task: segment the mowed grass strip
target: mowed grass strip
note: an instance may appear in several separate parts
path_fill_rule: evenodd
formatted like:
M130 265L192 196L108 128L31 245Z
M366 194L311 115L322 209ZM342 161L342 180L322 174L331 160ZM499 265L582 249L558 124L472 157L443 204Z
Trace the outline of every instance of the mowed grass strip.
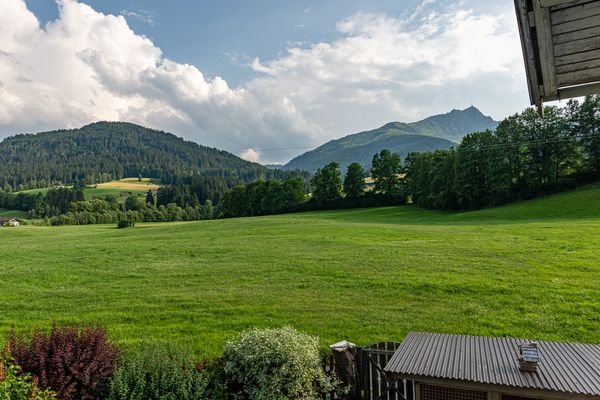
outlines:
M103 198L109 195L119 198L130 193L142 195L150 190L155 192L161 187L148 178L143 178L140 180L137 178L124 178L124 179L98 184L93 187L89 187L84 190L85 199L88 200L95 198Z
M424 331L505 336L600 343L600 188L590 187L570 193L488 210L456 214L426 211L410 206L295 214L265 217L183 223L139 224L134 228L119 230L112 226L23 227L18 229L0 229L0 335L14 328L50 327L51 321L106 324L116 341L133 346L148 340L176 342L191 346L200 357L220 354L224 341L249 327L274 327L290 325L308 333L320 336L323 347L344 338L364 346L376 341L401 340L408 331Z

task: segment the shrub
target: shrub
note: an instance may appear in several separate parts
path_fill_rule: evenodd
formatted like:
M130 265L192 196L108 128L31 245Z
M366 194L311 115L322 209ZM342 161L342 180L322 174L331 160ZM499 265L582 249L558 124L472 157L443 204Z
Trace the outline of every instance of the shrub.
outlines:
M46 388L52 388L61 400L85 400L98 399L105 394L109 380L113 373L119 352L117 346L109 341L105 329L98 327L85 327L80 329L76 326L57 327L55 324L50 332L35 331L31 338L11 333L9 340L9 344L16 362L24 371L33 375L38 381L40 386Z
M56 399L54 393L49 390L40 390L30 375L22 373L20 367L15 365L8 349L0 353L0 400L51 400Z
M224 361L220 358L216 358L202 361L195 366L203 375L206 381L206 385L204 391L204 399L217 400L226 400L230 399L225 372L224 371Z
M325 374L322 368L318 348L318 338L303 334L290 327L285 327L278 329L254 329L244 332L235 339L226 343L223 355L225 373L229 379L236 398L255 400L304 399L320 399L323 393L333 390L335 386Z
M141 351L125 353L118 362L118 366L110 383L108 400L195 400L204 398L204 390L207 383L205 378L197 369L191 358L190 354L183 350L178 348L155 345L148 345Z
M133 226L128 221L124 219L120 219L117 224L117 228L121 229L122 228L127 228Z

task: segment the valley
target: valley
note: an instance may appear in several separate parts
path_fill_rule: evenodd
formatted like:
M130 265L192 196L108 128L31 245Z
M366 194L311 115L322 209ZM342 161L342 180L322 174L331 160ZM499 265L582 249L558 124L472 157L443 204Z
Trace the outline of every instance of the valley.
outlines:
M177 223L143 223L132 229L119 230L112 225L0 228L0 240L5 254L0 275L2 286L0 325L4 335L13 327L20 330L60 323L102 323L119 343L136 346L148 340L185 344L201 357L217 356L225 340L250 327L275 327L291 325L304 332L320 336L322 348L343 338L362 345L385 340L401 339L409 330L595 342L600 341L598 325L600 286L600 207L600 187L591 186L567 193L476 212L450 213L423 210L413 206L315 212L263 217Z

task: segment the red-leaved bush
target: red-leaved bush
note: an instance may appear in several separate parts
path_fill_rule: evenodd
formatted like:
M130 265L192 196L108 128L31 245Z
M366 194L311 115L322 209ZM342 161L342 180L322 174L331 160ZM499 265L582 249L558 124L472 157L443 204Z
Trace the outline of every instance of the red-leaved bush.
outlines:
M106 392L108 385L116 366L116 361L119 355L119 348L109 340L106 331L100 327L85 327L81 329L77 326L57 327L55 324L50 332L36 330L32 336L18 335L13 332L8 339L14 361L26 372L32 374L42 388L50 388L57 393L57 398L65 400L93 400L101 398Z

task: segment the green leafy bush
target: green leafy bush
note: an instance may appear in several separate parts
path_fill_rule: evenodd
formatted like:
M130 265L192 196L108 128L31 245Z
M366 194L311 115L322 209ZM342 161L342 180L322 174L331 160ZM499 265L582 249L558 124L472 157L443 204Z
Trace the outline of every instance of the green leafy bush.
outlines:
M230 384L230 389L235 397L239 399L262 400L278 400L291 399L300 400L319 399L323 393L329 392L335 388L335 382L328 378L322 368L318 348L318 338L303 334L290 327L286 327L278 329L254 329L244 332L235 339L226 343L223 356L225 372Z
M56 399L54 393L49 390L40 390L30 375L22 373L20 367L15 364L9 352L6 350L0 353L0 400L52 400Z
M197 400L205 398L203 393L208 382L197 369L191 358L190 354L179 348L162 346L154 344L147 346L139 351L124 353L119 361L117 368L110 383L108 400Z

